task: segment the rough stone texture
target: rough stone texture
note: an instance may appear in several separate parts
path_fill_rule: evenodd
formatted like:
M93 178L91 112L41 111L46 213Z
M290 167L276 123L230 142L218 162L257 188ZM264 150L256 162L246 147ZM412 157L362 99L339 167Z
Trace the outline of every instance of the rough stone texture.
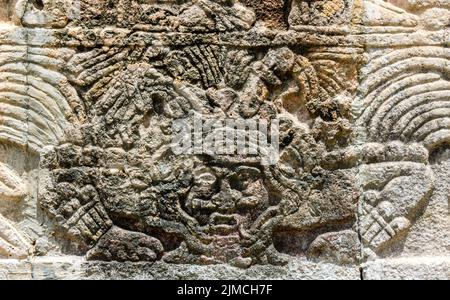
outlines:
M449 0L257 0L194 0L172 1L103 0L0 0L0 278L46 279L50 278L263 279L401 279L412 278L449 279L450 233L449 207L450 149L450 4ZM273 127L279 121L279 159L275 165L262 164L260 155L176 154L172 147L174 121L197 114L216 120L231 118L264 120Z
M423 257L401 258L377 261L366 263L363 267L363 278L370 280L448 280L450 277L450 263L448 256L444 257L434 256L436 257Z
M293 259L286 266L259 265L246 269L238 268L227 265L212 265L208 266L179 264L169 264L162 262L149 263L145 262L136 263L126 262L92 262L83 260L78 257L49 257L45 258L37 258L30 261L17 261L5 260L0 262L0 267L5 268L6 272L0 272L0 279L87 279L125 279L192 280L230 280L234 279L241 280L258 280L271 279L275 280L290 279L339 279L356 280L360 279L360 271L357 266L345 267L330 263L316 263L301 259Z

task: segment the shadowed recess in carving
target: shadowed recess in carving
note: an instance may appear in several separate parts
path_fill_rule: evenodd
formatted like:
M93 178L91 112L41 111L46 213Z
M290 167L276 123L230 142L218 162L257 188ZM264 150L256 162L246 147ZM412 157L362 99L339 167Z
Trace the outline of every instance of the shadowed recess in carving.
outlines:
M290 9L290 4L291 0L241 0L242 3L248 7L253 9L256 14L257 20L264 21L266 26L273 28L283 29L288 27L288 13Z

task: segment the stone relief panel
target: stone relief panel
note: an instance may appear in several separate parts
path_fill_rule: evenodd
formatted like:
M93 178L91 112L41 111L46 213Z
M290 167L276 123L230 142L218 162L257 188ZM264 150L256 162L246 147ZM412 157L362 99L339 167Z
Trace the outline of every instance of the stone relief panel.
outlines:
M0 138L3 148L0 158L0 258L24 258L31 255L78 255L92 261L147 262L161 261L171 264L228 264L242 268L265 264L282 266L299 257L315 262L354 265L373 259L416 254L409 236L420 236L421 220L439 220L427 233L448 232L448 165L450 137L449 82L449 4L445 1L317 0L208 1L68 0L0 1L0 116ZM173 153L174 136L173 122L197 114L216 120L237 119L263 120L272 127L279 123L279 160L273 165L262 164L258 156ZM448 255L448 239L442 236L438 247L443 255Z
M73 82L87 92L82 96L89 115L79 145L63 144L45 154L42 167L48 169L53 185L43 197L41 203L79 242L81 248L95 247L88 253L88 257L119 260L121 255L106 245L117 243L116 236L104 232L112 230L131 240L137 231L155 238L146 251L152 251L149 259L161 258L168 262L201 263L231 262L241 266L267 262L282 263L277 247L284 251L283 241L274 244L273 234L277 234L279 241L288 230L307 232L304 243L311 243L316 230L327 231L327 227L350 228L356 217L356 199L351 182L352 174L321 168L320 154L347 142L349 132L350 96L355 85L344 81L347 70L336 72L332 69L351 57L357 50L315 49L302 55L286 47L275 50L242 50L212 45L195 45L177 49L136 47L93 49L75 56L67 65L74 71ZM280 161L276 166L266 167L253 160L230 156L210 157L176 156L169 150L173 134L170 125L174 119L185 116L192 110L218 118L232 117L278 119L282 122L281 138L283 142ZM124 252L138 260L142 259L132 247ZM356 72L350 72L348 80L355 81ZM300 87L313 84L307 92ZM324 134L333 127L335 134Z
M367 46L367 64L361 69L359 91L353 103L357 141L382 142L389 147L392 154L398 151L393 149L402 145L408 145L408 150L401 151L395 160L406 162L378 166L372 171L365 166L360 178L373 184L381 177L379 171L384 167L383 180L388 180L378 188L364 188L361 204L361 231L363 245L367 245L366 256L372 257L372 251L382 256L391 256L400 253L417 243L407 237L414 224L424 215L433 215L430 203L448 206L448 201L437 196L439 190L444 188L449 184L443 182L435 172L447 164L445 156L441 155L448 150L448 113L445 108L448 102L448 79L449 53L444 45L448 40L448 30L450 22L448 3L437 1L387 1L397 6L373 2L369 5L380 5L383 10L378 13L370 12L365 17L375 19L377 25L381 22L391 26L396 26L399 32L414 32L418 36L431 37L423 44L417 42L381 45L378 41ZM432 235L440 236L439 230L448 231L448 210L432 217L444 220ZM390 179L392 172L402 172ZM377 231L382 238L372 235ZM365 237L368 234L372 236L371 240ZM383 9L388 9L391 13L385 13ZM441 38L444 43L435 42ZM391 226L386 225L391 222Z

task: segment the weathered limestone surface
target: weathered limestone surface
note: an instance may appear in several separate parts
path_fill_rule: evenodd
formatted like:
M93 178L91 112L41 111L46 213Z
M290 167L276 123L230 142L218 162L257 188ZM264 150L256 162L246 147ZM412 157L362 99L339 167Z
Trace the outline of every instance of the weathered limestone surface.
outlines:
M185 0L181 1L107 0L0 0L0 279L100 279L105 278L134 279L450 279L450 0ZM174 120L192 117L195 113L214 120L239 119L263 120L273 127L279 122L279 160L270 166L262 163L259 155L173 153Z

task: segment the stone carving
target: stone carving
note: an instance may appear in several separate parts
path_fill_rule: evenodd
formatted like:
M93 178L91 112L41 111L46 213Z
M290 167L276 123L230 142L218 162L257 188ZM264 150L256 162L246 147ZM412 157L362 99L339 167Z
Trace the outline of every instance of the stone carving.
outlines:
M62 142L69 136L76 136L75 126L78 122L78 115L82 117L83 109L74 88L70 86L65 76L61 74L59 68L64 60L71 55L72 51L68 49L51 49L37 46L36 47L25 45L29 37L25 35L16 39L16 45L0 44L0 75L2 79L0 85L0 142L11 145L10 149L23 149L17 153L30 153L37 156L45 146L52 145ZM9 166L5 163L0 161L0 177L1 181L0 198L1 202L8 201L23 202L28 196L27 182ZM2 216L1 221L2 230L0 235L3 239L0 251L7 257L26 257L31 246L30 241L20 230L13 227L13 223ZM10 12L16 12L8 15L13 22L18 15L25 20L23 13L32 7L36 9L36 3L19 1L15 4L11 1L6 3ZM26 160L27 155L17 154L18 159Z
M448 147L448 114L446 110L448 91L448 51L441 45L433 45L417 45L402 47L371 45L366 66L362 68L359 90L353 103L357 140L366 142L384 142L383 146L365 150L372 154L371 164L361 166L360 177L364 191L360 201L359 223L362 242L365 247L365 255L373 257L373 251L379 255L385 255L387 246L396 242L403 237L423 211L433 193L435 186L434 174L428 163L435 162L434 154ZM398 1L388 1L408 10L408 12L388 4L370 0L368 8L381 7L380 11L376 13L371 12L365 17L373 19L368 24L405 26L400 31L408 31L407 27L430 30L441 30L448 25L448 20L430 23L426 16L430 7L448 17L448 7L438 1ZM442 31L438 36L447 37Z
M448 102L447 97L449 81L448 82L449 51L440 47L416 47L407 49L394 50L372 60L366 71L370 73L379 72L380 78L384 78L384 82L377 80L377 76L370 76L361 83L361 102L369 104L362 104L364 110L356 123L367 128L369 136L380 138L387 140L398 139L406 142L411 141L416 141L421 143L430 150L448 140L448 131L446 125L448 121L448 113L446 109ZM420 71L417 70L420 64Z
M47 145L51 145L64 140L77 120L75 113L83 114L83 109L75 91L68 83L66 78L58 72L58 67L70 53L59 53L55 50L36 47L2 45L0 57L2 81L0 85L2 89L2 95L5 99L1 104L2 125L0 129L0 138L27 147L34 151L38 151Z
M185 0L179 1L150 1L122 0L113 2L109 1L98 1L94 3L82 0L80 4L80 8L83 13L78 24L90 27L97 26L117 25L121 27L132 28L140 30L187 31L205 32L212 31L219 31L242 30L249 29L255 21L255 14L236 1Z
M91 261L146 262L160 261L170 264L228 264L242 268L265 264L284 266L297 257L353 266L367 260L395 256L432 200L437 185L446 180L435 180L433 164L445 163L450 140L448 20L450 8L446 1L319 0L315 1L227 1L48 0L36 1L21 0L4 2L0 20L9 25L0 31L0 140L39 156L36 210L43 213L41 237L49 238L56 253L83 256ZM174 153L171 147L176 133L172 127L173 121L195 115L217 120L242 118L279 123L279 158L275 165L263 165L257 156ZM0 257L27 257L31 242L15 223L0 215ZM0 164L0 201L20 201L30 196L30 185L1 159ZM46 251L31 250L32 254L46 255ZM430 15L439 17L430 23Z
M0 164L0 177L1 181L0 192L2 196L2 200L7 201L13 201L19 200L26 195L26 189L20 177L12 170L7 166L3 164Z
M320 0L316 1L300 0L293 0L291 10L289 17L289 23L291 26L304 25L320 26L339 25L349 24L352 20L352 13L354 6L358 4L358 0L352 0L348 1L342 0Z
M16 229L14 227L9 220L8 220L0 214L0 258L25 258L28 254L28 249L31 247L29 241ZM0 162L0 202L11 201L18 202L24 198L26 194L26 189L20 177L11 168Z
M319 153L345 143L351 130L349 126L351 83L345 82L346 74L338 69L344 60L351 59L352 50L325 49L300 55L287 48L269 51L258 61L254 51L231 51L224 47L201 45L174 50L166 48L134 48L94 50L75 55L67 66L73 73L73 82L87 91L83 96L88 118L81 147L71 144L58 146L44 157L44 167L50 170L55 185L49 189L56 198L45 194L41 203L71 235L78 236L82 247L91 248L112 224L122 227L124 236L131 234L128 230L146 233L159 239L165 253L161 259L171 262L207 263L228 262L243 266L264 262L281 262L271 236L276 229L281 233L287 228L302 230L307 226L327 227L341 221L350 226L356 215L356 199L352 193L345 196L346 184L333 186L334 179L350 183L348 176L338 172L328 172L320 167ZM234 157L176 157L170 150L171 135L170 122L187 114L190 109L216 117L274 118L284 110L282 138L284 142L279 165L269 168ZM111 239L103 237L91 257L122 259L112 253L102 255ZM297 112L302 109L317 117L310 131ZM342 200L317 188L329 181L332 192L342 194ZM304 98L304 109L292 100ZM156 254L145 256L151 260L162 256ZM278 87L278 97L269 91ZM281 86L287 80L293 82L285 87ZM331 127L335 134L325 134ZM294 213L303 205L306 210ZM309 91L302 88L313 83ZM298 224L296 218L307 219ZM327 207L326 201L331 201L333 206ZM313 217L307 212L315 209ZM320 205L321 196L327 199ZM341 214L335 212L338 207Z
M28 252L31 247L30 243L24 235L15 228L11 222L0 215L0 227L2 234L0 241L0 258L26 258L29 254Z

